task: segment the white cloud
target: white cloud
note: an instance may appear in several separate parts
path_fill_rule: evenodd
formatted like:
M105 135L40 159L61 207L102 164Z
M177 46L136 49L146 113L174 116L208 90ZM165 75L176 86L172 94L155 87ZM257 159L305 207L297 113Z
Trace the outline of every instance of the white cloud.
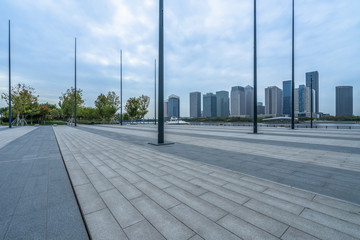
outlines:
M123 48L124 80L124 98L146 94L153 97L153 61L157 58L158 38L158 0L115 0L82 2L67 0L56 1L46 0L33 1L27 0L6 0L0 14L1 21L10 18L14 20L14 79L34 85L45 101L53 98L56 103L59 93L73 85L73 40L76 35L78 39L78 70L79 86L83 89L87 104L91 105L99 93L118 89L119 51ZM181 116L188 115L188 95L190 91L213 92L220 90L228 90L235 85L252 85L253 15L253 0L173 0L165 2L165 77L166 95L176 94L181 97ZM306 71L320 70L321 111L334 113L334 90L336 85L354 85L354 97L359 88L358 79L360 71L357 65L360 47L357 41L360 37L360 15L356 12L360 7L360 2L356 0L339 1L335 0L296 0L296 85L303 83ZM270 85L281 86L282 82L291 78L291 0L258 0L258 59L259 101L264 99L264 88ZM360 114L359 98L354 98L355 113ZM0 61L6 66L5 49L0 51ZM7 25L0 25L1 32L6 32ZM0 44L6 45L5 39L0 39ZM153 109L153 100L149 106ZM4 77L0 75L1 83Z

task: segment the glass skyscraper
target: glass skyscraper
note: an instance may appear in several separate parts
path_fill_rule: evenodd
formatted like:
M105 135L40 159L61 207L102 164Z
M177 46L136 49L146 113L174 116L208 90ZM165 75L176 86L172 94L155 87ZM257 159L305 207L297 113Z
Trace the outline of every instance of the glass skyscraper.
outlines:
M217 93L216 91L216 96L217 106L216 111L217 113L217 117L226 118L229 116L229 92L227 91L218 91Z
M190 117L193 118L197 118L201 117L201 93L199 92L194 92L190 93Z
M336 116L353 116L353 87L351 86L337 86L336 89Z
M248 85L248 86L245 87L245 114L252 117L253 115L254 117L253 111L254 113L254 101L253 103L254 95L254 88Z
M209 118L216 117L217 113L216 99L216 95L212 93L208 93L204 95L203 96L203 116L207 118Z
M314 102L313 102L315 107L314 111L315 113L319 113L319 72L317 71L313 71L315 72L310 72L306 73L306 87L311 87L311 80L312 82L312 89L315 90L315 95Z
M179 118L180 116L180 98L178 96L174 95L170 95L168 99L168 104L167 109L168 117L174 117Z
M305 91L306 89L305 85L299 85L299 112L303 113L304 111L305 113L305 99L306 101L305 97L306 95Z
M291 111L292 107L291 105L292 101L291 102L292 90L292 81L290 80L286 81L283 81L282 101L282 111L284 115L291 115Z

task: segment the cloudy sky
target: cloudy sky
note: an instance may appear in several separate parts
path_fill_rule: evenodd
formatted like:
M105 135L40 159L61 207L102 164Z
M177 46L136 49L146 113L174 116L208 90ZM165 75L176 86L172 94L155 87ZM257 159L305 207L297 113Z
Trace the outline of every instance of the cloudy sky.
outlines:
M123 48L123 97L125 102L128 98L145 94L151 97L150 112L147 117L153 117L154 100L154 60L157 56L158 46L158 0L89 0L85 1L59 0L0 0L0 93L8 90L8 20L11 19L12 37L12 69L13 83L25 83L35 88L41 102L57 103L61 93L74 85L74 37L78 42L78 87L84 90L85 105L94 106L94 101L99 94L111 91L119 92L119 51ZM198 91L204 93L222 90L230 91L232 86L241 86L252 85L253 79L252 69L253 65L253 0L165 0L165 96L175 94L181 97L181 116L189 116L189 92ZM320 75L320 111L335 114L335 86L344 85L354 85L354 114L360 115L360 0L296 0L296 76L296 86L305 83L305 72L317 70ZM274 85L282 88L282 81L291 79L291 0L258 0L258 91L259 101L264 101L264 88ZM0 106L5 106L5 102L0 99Z

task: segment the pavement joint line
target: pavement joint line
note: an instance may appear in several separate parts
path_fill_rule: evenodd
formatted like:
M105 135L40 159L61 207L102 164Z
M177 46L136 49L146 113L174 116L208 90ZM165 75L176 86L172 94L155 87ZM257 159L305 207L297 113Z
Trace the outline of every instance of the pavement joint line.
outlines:
M85 216L83 212L81 206L80 208L80 203L78 198L71 178L66 164L64 160L64 159L56 133L54 129L54 127L52 127L52 130L54 134L58 148L59 151L62 159L62 162L65 168L67 175L68 179L69 179L73 194L74 194L77 205L79 210L81 214L82 220L84 224L86 231L87 234L90 240L92 239L92 237L86 221L85 220Z

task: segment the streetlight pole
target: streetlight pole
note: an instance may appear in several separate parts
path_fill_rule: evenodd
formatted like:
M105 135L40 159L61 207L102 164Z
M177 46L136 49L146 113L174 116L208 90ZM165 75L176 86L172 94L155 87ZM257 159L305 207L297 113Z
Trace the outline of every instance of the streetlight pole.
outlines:
M12 122L11 105L11 45L10 24L10 19L9 22L9 128L13 127L12 126Z
M77 61L76 57L77 51L77 42L75 37L75 107L74 105L75 111L75 118L74 123L75 121L75 128L77 125Z
M122 110L123 112L123 103L122 98L123 100L122 91L122 50L120 50L120 105L121 103L120 108L120 124L122 127L123 123L123 118L122 114L123 116Z
M158 110L159 108L158 115L158 139L157 143L148 143L152 145L159 146L172 144L174 143L165 143L164 138L164 15L163 0L159 0L159 54L158 58L159 64L158 69L159 67L158 74L159 83L158 100Z
M158 144L163 144L164 142L164 89L164 54L163 50L164 46L164 38L163 27L164 29L163 22L163 0L159 0L159 58L159 100L158 98L159 104L159 109L158 130Z
M257 126L257 44L256 25L256 0L254 0L254 120L253 118L254 124L253 129L253 133L256 134L258 133Z
M313 89L312 85L313 81L312 80L312 76L311 74L310 88L311 92L310 90L311 98L311 109L310 107L311 111L311 128L313 128L313 91L312 87Z
M154 73L155 71L154 78L154 89L155 93L154 97L155 105L154 111L155 109L154 114L154 123L156 126L156 58L155 61L155 67L154 71L155 69Z
M295 43L294 36L294 0L292 0L292 97L291 95L292 103L291 121L291 129L295 129L295 116L294 105L295 107L294 100L294 94L295 80L295 76L294 63L295 65L294 58L294 41Z

